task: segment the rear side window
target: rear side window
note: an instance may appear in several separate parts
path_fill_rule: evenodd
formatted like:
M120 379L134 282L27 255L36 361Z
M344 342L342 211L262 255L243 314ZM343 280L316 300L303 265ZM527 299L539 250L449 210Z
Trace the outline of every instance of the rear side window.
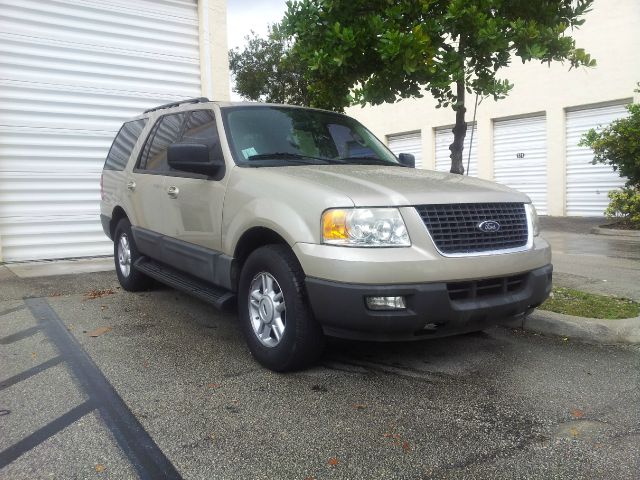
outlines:
M140 135L146 124L147 119L140 119L124 123L115 138L109 151L105 162L104 169L122 171L127 165L129 158Z
M161 172L165 172L170 170L167 161L167 149L170 144L176 143L180 135L184 117L184 113L173 114L165 115L157 122L148 138L142 153L139 168L150 171Z

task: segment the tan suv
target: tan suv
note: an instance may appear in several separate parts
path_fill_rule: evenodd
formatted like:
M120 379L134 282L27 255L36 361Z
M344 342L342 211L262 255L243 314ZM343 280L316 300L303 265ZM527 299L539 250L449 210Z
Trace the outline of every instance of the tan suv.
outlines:
M263 365L278 372L306 367L322 353L325 335L366 340L416 340L481 330L509 317L527 314L546 299L551 289L552 268L549 244L538 236L538 219L527 195L488 181L425 170L415 170L412 155L395 156L362 125L350 117L326 111L281 105L210 102L206 99L194 99L153 109L123 124L109 152L102 175L101 219L106 234L113 240L116 271L122 287L130 291L148 288L152 278L187 292L222 309L237 302L240 324L252 355Z

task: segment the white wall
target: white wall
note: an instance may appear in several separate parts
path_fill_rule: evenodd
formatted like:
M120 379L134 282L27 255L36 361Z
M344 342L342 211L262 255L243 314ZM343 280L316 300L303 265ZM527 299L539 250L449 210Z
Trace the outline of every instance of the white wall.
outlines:
M200 59L202 95L212 100L223 101L229 100L230 94L229 69L228 56L226 0L198 0L198 4L200 47Z

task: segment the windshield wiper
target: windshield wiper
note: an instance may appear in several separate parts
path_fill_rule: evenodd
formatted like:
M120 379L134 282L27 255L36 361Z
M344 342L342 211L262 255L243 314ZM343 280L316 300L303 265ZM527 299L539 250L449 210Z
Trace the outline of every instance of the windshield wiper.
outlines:
M299 161L309 160L327 163L328 164L352 164L357 161L360 163L369 164L373 163L375 164L395 166L397 165L376 157L366 156L358 156L342 158L336 158L316 157L314 156L288 152L273 152L271 153L259 154L251 155L246 159L250 161L257 160L275 160L279 159L288 160L293 160L304 164L309 162L301 162Z
M382 165L391 166L402 166L399 164L393 163L377 157L369 156L353 156L339 159L346 163L351 162L361 161L366 164L371 163Z
M252 155L247 158L247 160L257 160L280 159L293 159L300 160L306 159L319 160L323 161L326 159L311 156L287 152L272 152L274 153L258 154Z

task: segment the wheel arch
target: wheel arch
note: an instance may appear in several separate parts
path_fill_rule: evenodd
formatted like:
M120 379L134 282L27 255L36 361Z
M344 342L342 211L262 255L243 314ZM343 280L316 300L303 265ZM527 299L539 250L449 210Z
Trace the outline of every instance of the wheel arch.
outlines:
M123 208L117 205L113 210L109 226L111 238L115 238L115 230L117 226L121 219L126 218L128 219L128 216Z
M234 267L232 270L232 280L233 286L237 288L242 268L247 259L252 252L259 248L267 245L278 244L285 245L291 248L288 242L277 232L267 227L257 226L249 229L241 235L236 245L233 256L234 260Z

